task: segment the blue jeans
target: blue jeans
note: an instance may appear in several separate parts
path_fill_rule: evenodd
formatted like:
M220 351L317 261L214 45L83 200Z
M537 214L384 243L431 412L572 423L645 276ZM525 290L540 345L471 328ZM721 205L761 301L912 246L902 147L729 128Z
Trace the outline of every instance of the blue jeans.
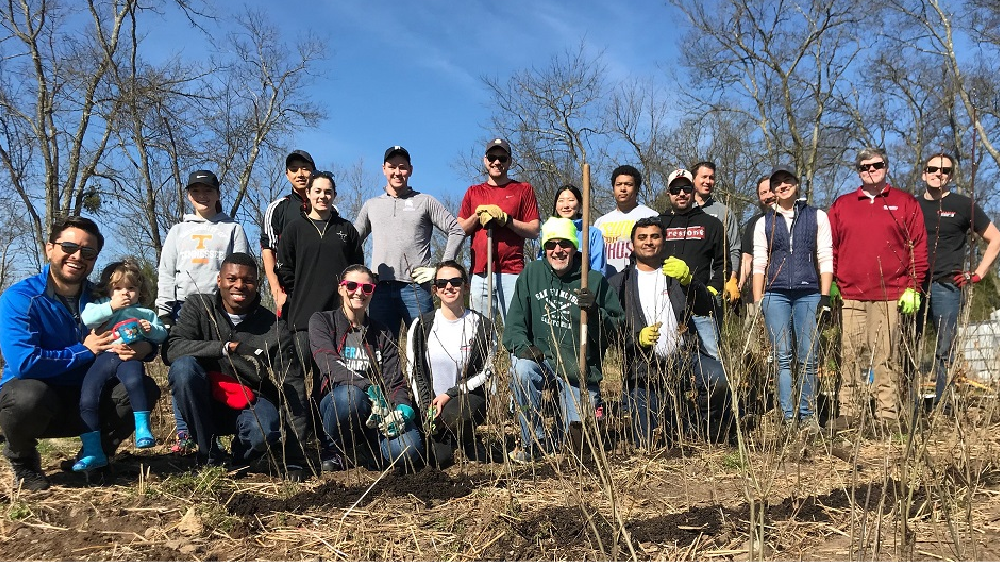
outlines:
M433 302L428 284L423 285L392 280L379 282L370 303L368 313L370 317L383 324L395 335L399 335L401 323L405 324L404 330L408 329L413 320L422 314L433 310Z
M281 440L281 429L279 412L274 404L258 394L252 404L240 411L212 399L207 372L194 356L184 356L173 362L169 368L168 379L172 396L183 417L188 423L191 434L198 445L198 458L200 462L218 459L219 452L215 437L233 434L232 455L236 461L249 461L262 456L271 448L280 447L275 456L283 458L280 448Z
M530 360L514 358L512 388L518 407L521 430L522 444L525 451L534 452L541 450L554 451L560 444L571 423L581 421L580 405L581 401L580 387L575 383L569 383L556 375L548 361L542 365ZM546 387L554 387L559 393L560 408L558 413L561 423L557 423L555 434L549 436L542 418L541 393ZM600 387L598 383L589 383L587 387L590 400L590 407L587 414L592 416L601 403Z
M407 429L396 437L391 438L384 435L376 428L368 428L365 423L371 413L371 403L365 391L356 386L344 384L333 386L329 393L322 398L319 406L324 430L341 446L348 457L356 461L360 458L371 458L376 466L383 467L393 462L406 467L419 467L422 463L421 453L423 445L420 432L412 422L407 422ZM376 448L380 454L375 454Z
M662 376L654 376L654 380L627 380L623 388L623 405L631 420L631 435L634 443L641 447L653 446L653 435L658 427L663 426L669 442L677 434L678 422L682 424L684 432L690 435L698 435L704 427L709 440L714 441L725 438L731 416L728 378L720 362L699 351L692 356L689 363L679 356L650 367ZM686 396L691 389L692 377L697 394L697 409L690 409ZM680 385L674 389L667 384L668 373L680 372Z
M493 298L494 322L499 317L504 319L511 305L518 274L494 273L493 292ZM487 279L485 275L471 275L470 292L470 308L484 315L488 314L489 300Z
M785 420L796 418L794 397L798 393L798 416L803 418L815 415L816 407L816 388L818 345L816 313L821 294L813 289L799 290L778 290L765 293L762 302L762 312L778 368L778 396ZM792 361L793 349L793 336L796 344L796 356L799 367L799 388L793 389Z
M922 307L917 316L917 324L918 342L923 332L924 323L928 306L930 316L937 332L937 340L935 350L935 404L941 399L946 389L948 381L948 372L954 359L954 343L962 300L962 290L952 283L931 282L929 296L923 300Z
M720 336L719 327L715 316L701 316L692 314L691 318L696 328L701 346L701 351L718 362L719 359L719 340Z

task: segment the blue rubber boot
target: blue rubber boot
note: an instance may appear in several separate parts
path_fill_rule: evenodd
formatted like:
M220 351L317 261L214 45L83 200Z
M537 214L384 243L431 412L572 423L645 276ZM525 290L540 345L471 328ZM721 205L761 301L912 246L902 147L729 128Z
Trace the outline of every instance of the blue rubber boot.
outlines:
M147 410L142 412L134 412L135 428L135 447L141 449L150 448L156 445L154 436L152 436L149 424L150 412Z
M80 460L75 463L72 468L73 471L87 471L107 466L108 462L101 445L101 436L99 431L93 431L81 435L82 447Z

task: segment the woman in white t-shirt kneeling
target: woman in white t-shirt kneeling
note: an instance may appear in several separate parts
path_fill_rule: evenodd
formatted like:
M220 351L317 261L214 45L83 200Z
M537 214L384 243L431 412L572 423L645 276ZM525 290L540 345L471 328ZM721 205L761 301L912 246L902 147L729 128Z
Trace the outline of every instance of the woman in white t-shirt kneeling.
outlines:
M418 405L418 419L422 420L431 462L443 469L452 463L455 449L460 445L471 460L486 460L485 448L475 440L475 429L486 417L486 391L492 370L497 338L493 322L481 314L465 307L469 286L468 271L458 262L449 260L437 264L432 292L440 300L440 308L416 318L409 330L407 338L407 374Z

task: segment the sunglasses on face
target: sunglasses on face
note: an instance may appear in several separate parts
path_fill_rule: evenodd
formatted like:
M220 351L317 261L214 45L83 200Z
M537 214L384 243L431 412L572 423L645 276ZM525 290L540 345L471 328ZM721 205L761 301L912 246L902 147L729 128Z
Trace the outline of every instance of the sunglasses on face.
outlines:
M879 161L881 162L877 162L866 164L859 164L857 167L858 171L867 171L878 170L883 169L886 165L884 161Z
M670 195L678 195L682 193L692 194L695 188L691 185L682 185L680 186L672 186L668 188Z
M487 154L486 156L487 160L491 163L498 161L502 164L506 164L509 160L509 156L502 154Z
M63 252L69 255L75 254L77 251L81 252L81 257L86 260L91 260L96 258L99 252L96 248L81 246L77 244L68 242L57 242L56 244L61 248Z
M931 174L935 173L939 171L944 175L951 175L952 171L953 171L953 167L940 167L927 165L925 169L926 173Z
M373 294L376 286L372 283L360 283L352 281L341 281L339 285L346 288L348 292L356 292L359 288L364 295L369 296Z
M561 248L568 249L574 247L570 241L566 240L548 240L544 245L545 250L551 251L561 247Z
M461 288L465 281L462 277L453 277L455 278L443 279L436 279L434 282L434 286L439 289L443 289L450 285L451 286L457 288Z

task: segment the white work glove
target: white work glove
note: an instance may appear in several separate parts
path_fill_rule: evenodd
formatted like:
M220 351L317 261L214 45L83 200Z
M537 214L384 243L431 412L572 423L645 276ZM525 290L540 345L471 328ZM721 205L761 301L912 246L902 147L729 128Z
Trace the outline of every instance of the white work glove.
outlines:
M407 421L411 420L415 417L415 413L412 408L402 403L385 416L378 425L379 430L385 435L390 438L395 438L404 432Z
M424 266L411 268L411 278L415 283L422 284L432 281L435 277L436 271L434 267Z

